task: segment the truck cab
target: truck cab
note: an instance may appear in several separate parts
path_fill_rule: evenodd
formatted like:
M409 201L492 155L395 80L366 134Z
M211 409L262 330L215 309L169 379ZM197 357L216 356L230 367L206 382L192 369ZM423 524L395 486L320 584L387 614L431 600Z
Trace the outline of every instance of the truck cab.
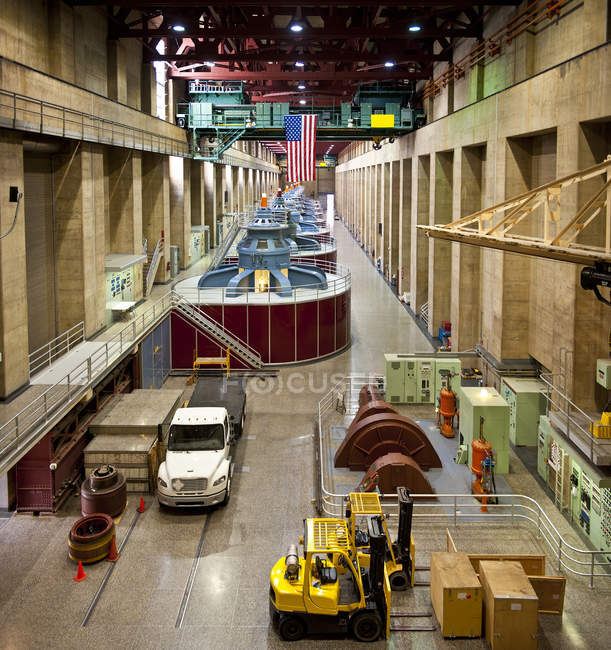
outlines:
M229 500L233 467L232 461L233 427L227 409L223 407L190 407L177 409L172 420L167 437L167 448L165 461L159 466L157 486L159 504L172 507L191 507L225 505Z

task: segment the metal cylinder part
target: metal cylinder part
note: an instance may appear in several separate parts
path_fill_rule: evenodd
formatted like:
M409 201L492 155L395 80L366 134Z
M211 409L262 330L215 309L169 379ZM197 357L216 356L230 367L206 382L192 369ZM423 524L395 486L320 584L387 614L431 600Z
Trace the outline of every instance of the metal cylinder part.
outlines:
M292 576L297 574L299 567L299 560L298 556L297 547L293 544L291 544L288 549L285 562L287 574Z

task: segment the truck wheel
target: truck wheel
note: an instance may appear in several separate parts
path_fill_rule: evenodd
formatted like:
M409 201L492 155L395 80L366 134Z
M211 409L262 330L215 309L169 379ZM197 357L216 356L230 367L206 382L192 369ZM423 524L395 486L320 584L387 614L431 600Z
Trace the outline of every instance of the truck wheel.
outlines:
M351 628L352 633L356 640L363 642L372 642L378 639L382 632L382 622L379 615L375 612L369 611L365 611L358 614L352 619Z
M408 587L408 578L406 572L402 570L398 570L389 575L390 586L392 591L405 591Z
M280 636L286 641L296 641L302 639L305 635L305 626L303 622L300 618L291 615L283 618L280 623L279 630Z
M225 496L222 502L221 503L222 506L226 506L228 503L230 498L231 488L231 477L228 477L228 479Z

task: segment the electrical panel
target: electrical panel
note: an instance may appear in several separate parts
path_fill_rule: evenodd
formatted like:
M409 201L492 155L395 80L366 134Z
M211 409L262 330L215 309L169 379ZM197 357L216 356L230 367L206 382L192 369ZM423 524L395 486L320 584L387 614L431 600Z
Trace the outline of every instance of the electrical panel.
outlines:
M434 399L433 393L434 387L434 371L435 361L430 359L417 362L417 402L422 404L433 403Z
M405 394L405 367L403 362L394 355L386 355L386 400L390 403L403 403Z
M611 387L611 359L598 359L597 362L596 379L598 384L609 390Z
M590 541L597 550L605 550L611 547L611 471L594 466L587 462L560 433L555 430L547 416L541 416L538 432L538 459L537 466L539 474L554 493L558 479L558 473L562 471L563 465L569 464L571 470L566 479L571 483L563 487L568 488L571 496L567 503L563 502L563 507L569 510L568 515L573 523Z
M537 432L539 417L546 412L546 399L544 395L545 386L540 380L533 378L522 378L502 377L500 391L501 395L510 406L510 413L509 434L511 442L515 445L535 446L537 442Z
M420 404L434 404L442 386L442 376L439 371L445 370L449 371L452 377L451 384L453 389L458 392L460 384L461 363L459 359L441 359L416 357L406 354L385 354L386 370L386 397L388 402L393 403Z

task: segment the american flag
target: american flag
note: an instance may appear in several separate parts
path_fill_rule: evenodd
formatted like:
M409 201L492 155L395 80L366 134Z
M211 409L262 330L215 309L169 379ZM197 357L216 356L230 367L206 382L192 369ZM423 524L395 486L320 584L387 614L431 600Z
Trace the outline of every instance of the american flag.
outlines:
M287 177L289 183L315 180L315 155L317 115L284 115L287 146L287 156L288 160Z

